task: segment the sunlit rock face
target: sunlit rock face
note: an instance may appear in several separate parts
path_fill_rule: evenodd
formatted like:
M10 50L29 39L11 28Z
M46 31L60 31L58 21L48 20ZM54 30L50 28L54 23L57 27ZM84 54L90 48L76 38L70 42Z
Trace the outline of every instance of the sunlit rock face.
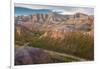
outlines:
M15 65L21 65L34 64L47 63L51 60L50 59L49 55L42 50L38 48L28 47L17 47L15 50Z
M77 13L73 15L62 15L55 13L49 13L47 14L37 14L25 16L16 16L15 19L15 24L22 25L26 27L31 30L38 29L42 29L45 24L47 26L51 25L49 26L55 27L55 25L58 26L63 26L61 25L65 26L63 25L74 24L93 24L93 21L94 19L92 15L90 15L92 16L81 13Z
M62 15L55 13L48 13L46 14L36 14L24 16L16 16L15 19L15 31L17 35L21 36L22 35L23 37L23 34L27 34L29 36L33 35L34 31L39 31L39 32L43 31L44 33L39 37L41 38L47 36L48 36L55 39L64 39L66 35L69 35L71 31L72 32L80 31L84 33L90 32L93 28L92 26L95 26L93 25L94 23L94 19L93 15L89 15L81 13L77 13L72 15Z

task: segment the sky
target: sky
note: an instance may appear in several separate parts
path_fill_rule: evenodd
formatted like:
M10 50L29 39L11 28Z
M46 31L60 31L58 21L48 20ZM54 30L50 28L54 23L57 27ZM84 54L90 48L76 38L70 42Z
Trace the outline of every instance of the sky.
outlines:
M65 6L55 6L43 5L39 5L33 4L35 5L31 4L17 4L19 3L15 4L15 15L24 15L31 14L42 13L55 12L56 12L63 15L67 15L74 14L78 12L83 13L90 15L94 15L94 9L93 8L85 7L79 7Z

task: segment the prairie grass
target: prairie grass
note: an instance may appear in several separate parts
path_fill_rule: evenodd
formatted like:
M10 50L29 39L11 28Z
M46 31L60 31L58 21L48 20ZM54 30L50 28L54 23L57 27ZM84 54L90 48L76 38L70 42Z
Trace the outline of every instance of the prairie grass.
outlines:
M24 35L22 37L18 37L17 35L16 39L15 37L16 41L19 41L19 43L19 45L21 41L22 43L23 44L29 42L29 46L40 48L54 51L62 53L71 54L79 57L84 58L88 60L93 60L94 58L94 38L91 36L87 34L85 36L83 33L79 32L71 32L69 33L65 33L68 34L64 36L66 37L62 40L60 39L56 39L56 40L52 38L49 37L51 36L42 37L44 38L39 39L39 37L36 37ZM15 43L17 44L18 44L18 43Z

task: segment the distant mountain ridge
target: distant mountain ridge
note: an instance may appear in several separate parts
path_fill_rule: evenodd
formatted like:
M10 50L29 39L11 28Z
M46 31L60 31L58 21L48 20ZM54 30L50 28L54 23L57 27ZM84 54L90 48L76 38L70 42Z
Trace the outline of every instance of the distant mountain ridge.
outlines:
M33 9L22 7L15 7L15 15L19 16L24 15L29 15L36 14L45 13L43 14L48 13L53 12L49 9Z

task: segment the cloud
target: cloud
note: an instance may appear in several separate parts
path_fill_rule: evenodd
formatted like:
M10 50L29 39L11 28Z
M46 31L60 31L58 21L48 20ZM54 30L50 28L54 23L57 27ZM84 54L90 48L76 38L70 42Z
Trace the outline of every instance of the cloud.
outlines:
M65 15L71 15L75 13L64 11L66 12L62 12L58 14Z
M63 15L70 14L74 14L78 12L84 13L89 15L93 15L94 13L94 9L93 8L83 7L78 7L64 6L53 6L43 5L39 5L25 4L15 4L15 7L23 7L31 9L49 9L54 12L56 12Z
M22 7L32 9L48 9L48 7L46 6L38 5L26 4L15 4L15 7Z

